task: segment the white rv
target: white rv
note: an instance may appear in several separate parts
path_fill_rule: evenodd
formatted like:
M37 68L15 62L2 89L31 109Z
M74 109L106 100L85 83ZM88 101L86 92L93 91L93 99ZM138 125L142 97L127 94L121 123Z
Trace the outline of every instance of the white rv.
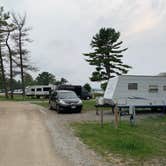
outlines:
M105 101L109 100L113 100L113 102L119 104L117 105L127 107L131 106L146 107L165 107L166 105L166 76L150 76L122 75L123 76L118 76L110 79L107 86L104 96Z
M54 90L55 88L55 86L53 85L35 85L33 86L29 86L25 88L25 92L26 96L37 97L37 98L44 97L48 97L50 92L50 90Z

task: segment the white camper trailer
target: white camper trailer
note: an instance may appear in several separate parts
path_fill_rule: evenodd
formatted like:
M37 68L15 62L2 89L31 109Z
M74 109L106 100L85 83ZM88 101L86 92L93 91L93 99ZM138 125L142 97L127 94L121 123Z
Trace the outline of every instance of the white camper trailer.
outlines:
M55 85L36 85L32 86L26 87L25 92L26 96L37 97L37 98L44 97L48 97L50 92L50 90L54 90L55 89Z
M113 100L113 102L118 104L118 106L127 107L131 106L146 107L164 107L165 109L166 103L166 77L164 76L146 76L126 75L121 75L123 76L118 76L110 79L107 86L104 96L105 101L109 100Z

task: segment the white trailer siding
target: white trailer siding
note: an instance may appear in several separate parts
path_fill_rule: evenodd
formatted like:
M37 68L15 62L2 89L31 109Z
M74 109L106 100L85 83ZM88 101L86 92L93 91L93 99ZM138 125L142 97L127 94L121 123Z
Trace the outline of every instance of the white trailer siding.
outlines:
M125 75L123 76L119 76L115 78L109 80L109 82L107 88L105 92L104 98L107 99L112 99L114 102L119 104L120 105L127 105L125 106L134 105L146 105L166 105L166 89L164 90L165 85L166 87L166 77L160 76L135 76ZM136 83L137 85L137 89L134 90L128 89L128 87L130 83ZM155 90L159 89L158 90L158 91Z
M32 86L26 87L25 91L27 96L40 96L38 97L43 96L48 96L49 95L49 91L52 90L53 90L57 87L53 85L35 85L37 86Z

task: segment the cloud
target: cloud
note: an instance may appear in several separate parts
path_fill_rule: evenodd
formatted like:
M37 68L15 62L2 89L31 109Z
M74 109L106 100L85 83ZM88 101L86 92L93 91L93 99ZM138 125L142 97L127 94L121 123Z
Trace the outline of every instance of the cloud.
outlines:
M128 64L134 66L130 73L145 74L152 74L164 70L166 58L165 56L166 47L165 49L166 41L166 1L164 0L119 0L46 0L48 1L40 0L17 0L13 1L9 0L1 0L3 5L8 9L23 13L26 11L28 16L27 24L33 27L31 34L31 38L35 41L30 45L31 55L33 60L43 72L45 70L56 74L59 77L65 77L72 83L82 84L89 81L89 77L93 69L84 59L82 54L90 51L90 46L89 45L93 35L97 33L101 27L112 27L121 32L121 38L124 42L123 46L130 48L125 52L124 61ZM156 66L155 69L149 66ZM144 58L144 64L141 63ZM156 63L158 57L158 63Z
M125 34L126 36L127 37L131 35L132 35L145 32L146 31L157 28L157 27L161 26L162 22L166 20L165 17L166 12L165 11L166 7L166 3L162 3L165 1L161 1L153 0L151 1L146 1L146 3L142 1L139 1L139 3L137 3L137 12L135 12L132 16L132 22L129 24L128 29Z

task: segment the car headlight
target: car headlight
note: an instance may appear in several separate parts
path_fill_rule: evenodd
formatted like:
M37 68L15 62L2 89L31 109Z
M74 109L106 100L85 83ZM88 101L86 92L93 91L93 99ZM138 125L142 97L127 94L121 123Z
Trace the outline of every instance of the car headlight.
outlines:
M66 105L66 102L62 100L59 100L60 105L61 104Z
M82 101L80 99L78 103L80 105L82 105Z

